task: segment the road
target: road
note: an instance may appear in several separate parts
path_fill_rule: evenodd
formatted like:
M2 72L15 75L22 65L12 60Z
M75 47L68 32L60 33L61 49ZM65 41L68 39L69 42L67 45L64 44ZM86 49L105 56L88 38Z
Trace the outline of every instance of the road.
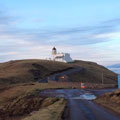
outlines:
M90 90L74 89L60 89L56 90L47 90L40 92L40 96L47 96L62 97L68 100L69 116L68 120L120 120L120 117L115 115L115 114L108 110L96 104L92 101L90 96L94 97L94 92L96 95L100 95L107 92L113 91L115 89L109 89L105 90L107 89L99 90ZM88 99L86 99L85 95L88 95Z
M81 67L78 67L71 69L58 73L56 73L52 75L41 80L38 80L39 82L44 83L48 82L48 80L57 81L59 81L59 78L64 75L68 76L68 75L80 72L83 68ZM69 82L69 78L67 78L66 82Z

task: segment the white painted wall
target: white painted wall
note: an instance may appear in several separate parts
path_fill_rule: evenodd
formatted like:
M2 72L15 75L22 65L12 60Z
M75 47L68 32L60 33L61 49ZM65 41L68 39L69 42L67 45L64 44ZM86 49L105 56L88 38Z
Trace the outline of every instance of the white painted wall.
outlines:
M68 63L66 62L73 62L72 58L71 58L69 53L58 53L60 54L53 55L52 58L54 61L64 62Z

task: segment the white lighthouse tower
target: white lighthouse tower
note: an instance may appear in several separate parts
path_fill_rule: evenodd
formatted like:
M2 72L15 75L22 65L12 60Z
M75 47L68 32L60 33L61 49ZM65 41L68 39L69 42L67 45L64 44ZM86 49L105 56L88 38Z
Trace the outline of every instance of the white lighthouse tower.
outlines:
M57 49L54 47L53 46L52 53L52 60L55 61L63 62L68 63L69 62L73 62L72 58L71 58L69 53L57 53Z
M53 47L52 52L52 54L53 56L57 54L57 51L55 47Z

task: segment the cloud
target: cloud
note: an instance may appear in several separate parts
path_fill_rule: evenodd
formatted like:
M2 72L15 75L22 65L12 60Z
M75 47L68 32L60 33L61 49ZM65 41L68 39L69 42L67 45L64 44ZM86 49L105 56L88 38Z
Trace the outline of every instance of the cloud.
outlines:
M9 27L8 26L8 25L13 24L15 23L16 19L17 18L9 14L5 11L0 10L0 27L5 26Z
M62 44L67 45L67 44L71 45L72 44L76 45L78 44L83 45L100 43L105 42L111 40L109 35L107 34L112 34L110 33L114 30L114 26L109 24L110 25L106 24L107 21L99 25L91 26L79 27L75 27L60 29L43 30L39 29L22 29L15 27L12 23L16 20L15 17L10 17L13 15L7 15L1 12L0 11L0 18L2 18L0 23L2 24L0 25L8 25L4 27L0 27L0 40L7 40L5 41L11 40L11 41L15 40L16 42L22 40L26 41L27 42L32 42L46 44L56 44L54 45Z
M77 44L75 45L79 44L84 45L91 44L91 45L93 44L107 42L117 38L119 39L120 37L119 32L120 34L120 28L119 30L115 29L117 28L115 27L120 25L119 22L117 23L119 24L112 24L116 21L120 21L118 20L120 19L116 19L112 20L109 20L102 23L98 25L91 26L79 27L68 28L64 29L60 29L48 31L46 32L43 39L46 41L48 42L46 43L51 43L56 44L56 43L60 44L64 43L62 44Z
M118 25L116 26L120 25L120 18L116 18L114 19L108 20L103 22L103 24L107 24L108 26L108 24L114 26Z
M55 29L46 29L48 30L42 29L21 29L16 26L18 25L12 24L16 21L17 21L16 17L12 17L12 15L5 14L1 12L0 13L0 54L1 58L0 61L7 61L13 59L13 60L18 59L22 59L43 58L47 58L51 56L51 50L54 45L57 46L59 52L69 52L74 59L79 59L92 61L97 62L104 65L108 64L109 60L112 63L111 61L119 61L120 59L116 57L119 52L118 49L114 51L115 45L114 47L112 43L111 45L113 46L108 45L106 47L105 44L115 40L116 39L120 39L120 31L116 31L116 26L115 22L116 20L118 25L119 23L119 19L117 19L106 21L98 25L90 26L79 27L75 27L60 29L61 28ZM115 48L119 48L119 45L118 47Z
M12 55L16 55L18 53L16 52L2 52L1 54L0 52L0 56Z
M111 35L115 32L114 30L114 26L109 24L109 25L105 22L99 25L95 26L76 27L73 27L60 30L62 29L41 30L39 29L21 29L14 26L10 24L11 23L15 20L11 19L10 15L8 16L2 14L1 13L0 18L2 18L1 23L1 25L7 24L8 21L12 21L7 26L8 27L0 28L0 40L7 40L5 41L11 40L11 41L15 40L15 42L19 42L20 40L26 42L31 42L43 44L53 44L57 45L61 44L68 45L66 44L72 45L70 44L78 45L78 44L82 45L93 44L106 42L111 40ZM3 24L2 21L5 21Z
M120 32L112 32L110 33L105 33L92 35L91 36L92 39L104 39L108 40L109 38L109 40L113 39L117 39L118 38L119 40L120 36Z

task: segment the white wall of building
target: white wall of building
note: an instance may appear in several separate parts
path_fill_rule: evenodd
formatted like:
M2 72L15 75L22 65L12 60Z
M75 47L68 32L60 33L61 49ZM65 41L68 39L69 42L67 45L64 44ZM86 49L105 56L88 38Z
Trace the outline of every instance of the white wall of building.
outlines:
M52 59L55 61L64 62L68 63L66 62L73 62L72 57L71 59L70 54L66 53L60 53L62 54L57 54L52 56Z
M69 53L57 53L57 51L55 47L54 47L52 51L52 59L53 61L66 62L66 63L69 62L73 62L72 58L71 58Z

